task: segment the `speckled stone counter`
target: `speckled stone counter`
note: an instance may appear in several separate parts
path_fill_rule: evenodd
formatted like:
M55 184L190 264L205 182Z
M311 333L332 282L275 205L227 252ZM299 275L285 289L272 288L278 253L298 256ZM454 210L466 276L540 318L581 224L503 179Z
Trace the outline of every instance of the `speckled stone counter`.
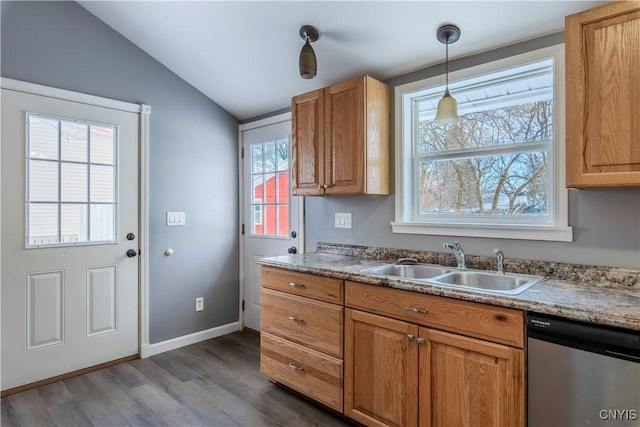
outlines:
M582 266L534 261L510 261L508 271L516 273L535 274L545 276L545 280L517 295L506 295L482 291L437 285L409 279L385 277L362 273L363 269L386 264L400 257L410 256L425 262L449 266L453 266L453 258L446 254L402 251L380 248L373 248L369 254L363 247L340 245L318 244L318 252L265 258L258 261L262 265L370 284L471 301L559 316L571 319L636 330L640 330L640 270ZM479 259L467 264L471 269L483 267L483 258L493 261L490 257L476 257Z

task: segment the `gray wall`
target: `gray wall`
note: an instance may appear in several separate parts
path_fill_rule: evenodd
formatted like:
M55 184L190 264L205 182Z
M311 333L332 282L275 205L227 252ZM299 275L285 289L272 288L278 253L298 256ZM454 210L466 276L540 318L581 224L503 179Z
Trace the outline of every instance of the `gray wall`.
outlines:
M443 251L442 245L444 241L458 240L468 254L492 256L494 248L501 248L507 257L595 265L640 268L640 189L610 189L606 190L569 190L569 223L573 228L575 241L568 243L480 238L392 234L390 222L394 221L395 210L394 196L307 197L305 201L306 251L312 251L318 241L434 251ZM450 71L472 66L563 42L564 34L560 33L463 58L450 63ZM385 81L393 88L399 85L437 75L443 71L441 66L434 66ZM334 212L352 212L353 229L334 229ZM392 182L395 175L392 165Z
M150 254L150 342L154 343L233 322L238 320L238 217L237 120L228 113L76 3L72 2L1 2L1 76L151 106L150 131ZM165 211L186 211L186 227L165 227ZM195 297L205 297L205 311L195 313ZM165 258L163 251L172 247L175 255Z

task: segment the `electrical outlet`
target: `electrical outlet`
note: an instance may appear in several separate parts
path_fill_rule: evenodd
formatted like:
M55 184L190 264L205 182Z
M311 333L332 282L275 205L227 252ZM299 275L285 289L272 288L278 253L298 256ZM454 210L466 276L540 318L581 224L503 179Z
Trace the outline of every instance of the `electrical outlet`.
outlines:
M197 312L199 311L203 311L204 307L204 298L202 297L198 297L200 298L196 298L196 307L195 311Z

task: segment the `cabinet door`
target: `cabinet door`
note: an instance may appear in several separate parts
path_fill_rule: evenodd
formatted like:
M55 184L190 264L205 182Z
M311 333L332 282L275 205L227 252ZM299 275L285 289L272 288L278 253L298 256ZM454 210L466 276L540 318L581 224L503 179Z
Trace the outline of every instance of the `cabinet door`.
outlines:
M640 1L610 3L611 4L566 17L566 84L567 186L572 187L640 186L640 72Z
M446 427L480 425L485 426L524 426L524 351L502 345L449 333L420 328L420 337L426 337L425 347L420 349L420 426L441 426Z
M325 142L326 146L325 171L326 194L356 194L365 192L364 183L365 130L364 91L365 78L357 78L331 86L326 89L325 109L326 115Z
M418 347L416 343L418 327L412 324L346 308L345 375L345 415L354 419L368 426L417 426L418 366Z
M316 195L323 194L325 160L324 133L325 120L324 115L324 89L311 92L292 98L292 191L294 195Z

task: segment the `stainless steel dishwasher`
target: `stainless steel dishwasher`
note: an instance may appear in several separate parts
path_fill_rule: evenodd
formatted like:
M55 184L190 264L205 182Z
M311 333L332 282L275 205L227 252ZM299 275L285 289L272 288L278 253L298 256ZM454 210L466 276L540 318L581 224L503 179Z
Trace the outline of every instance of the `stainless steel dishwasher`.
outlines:
M546 427L559 426L566 427L605 426L617 427L640 426L640 332L607 327L530 313L527 317L528 347L528 427Z

